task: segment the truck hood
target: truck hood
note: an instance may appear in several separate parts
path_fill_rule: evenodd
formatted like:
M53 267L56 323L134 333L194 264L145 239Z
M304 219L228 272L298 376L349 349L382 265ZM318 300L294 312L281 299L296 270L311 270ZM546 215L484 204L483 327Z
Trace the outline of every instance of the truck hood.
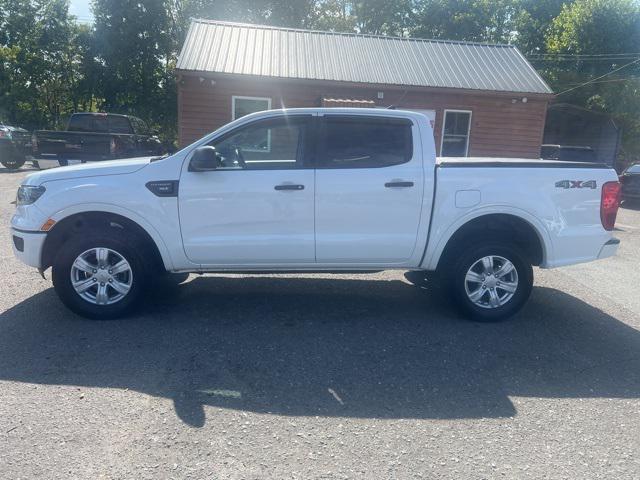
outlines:
M46 182L79 178L110 175L119 175L133 173L143 168L150 163L151 157L141 157L121 160L110 160L56 168L31 174L25 178L24 185L40 185Z

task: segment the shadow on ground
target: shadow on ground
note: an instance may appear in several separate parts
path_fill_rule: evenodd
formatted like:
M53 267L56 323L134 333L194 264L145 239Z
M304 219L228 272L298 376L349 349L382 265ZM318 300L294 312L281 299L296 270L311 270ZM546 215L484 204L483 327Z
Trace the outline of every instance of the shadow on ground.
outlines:
M205 421L203 405L277 414L390 418L466 418L514 416L516 412L508 396L637 398L640 394L640 332L573 297L553 289L537 288L523 314L507 323L486 325L464 322L440 299L441 291L417 288L399 280L299 278L239 277L200 277L172 290L161 291L150 297L139 315L122 321L90 322L68 313L49 289L22 302L0 315L0 379L32 383L126 388L173 399L177 415L188 424L201 427Z
M28 172L32 172L39 171L39 170L33 167L25 165L19 169L8 169L2 166L0 166L0 174L16 174Z

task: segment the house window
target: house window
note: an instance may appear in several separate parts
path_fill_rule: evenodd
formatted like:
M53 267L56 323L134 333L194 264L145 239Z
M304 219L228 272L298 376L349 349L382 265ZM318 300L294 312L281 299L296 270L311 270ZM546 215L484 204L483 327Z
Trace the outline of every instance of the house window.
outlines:
M271 109L271 98L236 96L232 96L232 119L235 120L251 113Z
M445 110L444 115L444 123L440 155L444 157L466 157L468 153L469 139L472 112L459 110Z

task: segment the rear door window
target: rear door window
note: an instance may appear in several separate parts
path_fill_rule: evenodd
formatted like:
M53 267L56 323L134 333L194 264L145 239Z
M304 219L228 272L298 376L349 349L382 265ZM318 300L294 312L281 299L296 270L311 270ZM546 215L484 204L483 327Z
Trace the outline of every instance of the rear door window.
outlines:
M108 119L109 126L109 130L111 133L124 134L129 134L133 133L129 119L127 117L119 116L109 116Z
M133 127L135 133L139 135L150 135L150 131L147 125L144 121L139 118L135 117L130 117L130 120Z
M73 115L70 119L68 127L68 131L85 132L97 132L104 133L108 132L107 115L89 114L81 114L79 115Z
M317 168L379 168L402 164L408 162L412 157L412 136L411 131L412 121L405 119L376 117L328 115L322 118L321 131L319 142L319 152L316 163Z

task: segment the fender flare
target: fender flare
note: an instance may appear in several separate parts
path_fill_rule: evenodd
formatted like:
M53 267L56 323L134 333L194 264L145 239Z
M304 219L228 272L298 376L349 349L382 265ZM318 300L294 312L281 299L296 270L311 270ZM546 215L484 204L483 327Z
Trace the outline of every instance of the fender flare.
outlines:
M432 249L427 244L427 253L422 263L422 267L428 270L435 270L437 266L442 254L448 243L457 231L469 222L478 218L489 215L510 215L518 218L524 221L531 226L538 236L542 249L543 258L541 266L547 265L548 259L553 257L553 244L549 232L542 222L536 217L525 210L516 207L505 205L493 205L491 206L485 206L472 211L468 212L448 226L445 232L438 239L434 239L435 245Z
M83 203L66 207L58 211L49 217L55 221L58 222L72 215L86 213L110 213L122 216L135 223L146 232L156 245L166 269L169 270L174 270L174 263L168 248L159 232L147 221L137 213L126 208L117 205L106 203Z

